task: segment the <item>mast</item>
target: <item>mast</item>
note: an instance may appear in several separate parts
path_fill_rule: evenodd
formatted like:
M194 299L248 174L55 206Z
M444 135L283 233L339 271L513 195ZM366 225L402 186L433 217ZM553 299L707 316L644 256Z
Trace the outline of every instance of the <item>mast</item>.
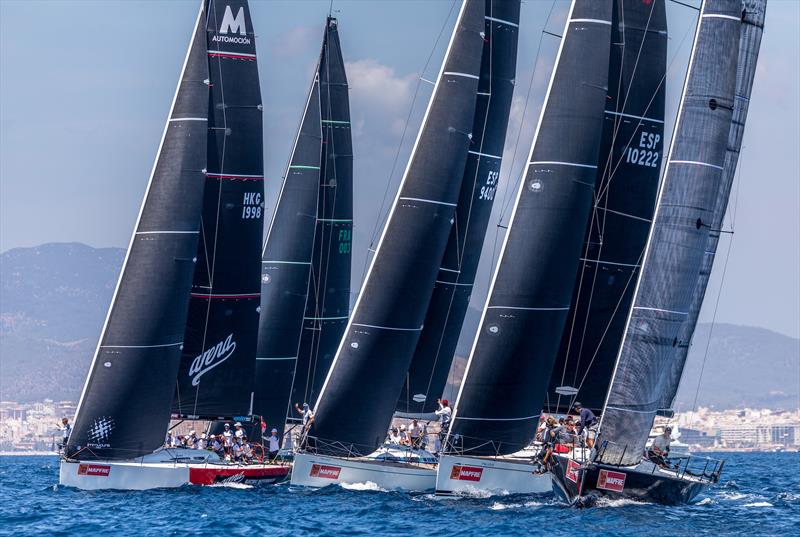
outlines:
M349 314L353 216L353 162L348 85L338 32L338 21L328 16L322 60L320 64L320 99L322 115L323 154L319 188L315 237L311 266L311 274L296 367L293 382L288 415L294 414L291 402L307 402L313 407L346 327Z
M666 74L667 62L667 20L664 0L645 3L640 0L614 0L608 99L606 104L595 200L585 234L580 266L574 288L569 316L553 371L544 407L549 412L568 413L576 397L587 408L599 412L603 405L622 338L654 212L663 155Z
M264 213L262 107L253 27L247 0L208 0L206 32L210 86L207 166L205 190L196 265L172 416L210 419L249 415L251 411L260 296L260 253Z
M257 368L257 394L255 411L280 430L287 417L287 403L312 401L320 387L346 324L349 304L352 215L352 149L347 79L339 41L337 19L328 17L321 52L299 133L273 220L270 226L263 256L262 301Z
M766 6L766 0L747 0L742 2L743 6L741 34L739 48L736 87L733 116L724 163L722 179L709 228L709 234L701 263L700 274L695 289L687 318L678 342L678 356L674 361L666 380L659 411L668 414L672 414L672 405L678 389L682 374L711 274L740 153L764 25Z
M515 80L520 4L519 0L488 0L485 7L485 34L475 117L472 129L473 134L453 225L436 281L418 344L396 407L397 415L434 412L437 408L436 398L443 392L469 303L499 179Z
M65 451L73 458L129 459L151 453L163 444L169 418L169 409L180 358L199 231L199 217L202 205L206 145L208 93L204 9L201 5L148 185L113 298L80 400L74 426Z
M519 187L508 229L458 396L449 435L460 435L464 453L476 455L510 454L524 448L533 438L569 307L584 235L593 200L608 81L612 8L612 1L575 0L572 4L535 136L525 176Z
M462 5L425 117L363 286L316 404L314 428L311 433L317 441L317 450L336 454L369 454L382 444L419 336L453 220L469 147L475 108L483 40L484 0L466 0Z
M597 460L608 464L631 465L639 462L655 416L660 406L667 376L678 355L677 346L697 282L721 183L734 102L741 21L741 0L705 0L702 7L669 155L632 308L629 313L624 337L601 418L599 433L601 441Z

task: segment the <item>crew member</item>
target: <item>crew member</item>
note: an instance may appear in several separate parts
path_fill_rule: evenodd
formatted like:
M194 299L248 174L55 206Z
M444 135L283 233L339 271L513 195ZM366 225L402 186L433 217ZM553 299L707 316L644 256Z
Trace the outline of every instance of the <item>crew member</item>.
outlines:
M280 450L280 447L277 428L273 428L271 431L271 435L268 439L268 455L269 461L274 461L277 457Z
M670 449L672 427L667 426L662 434L654 438L649 450L648 451L648 459L659 466L664 467L668 467L667 459Z
M63 450L66 447L72 428L67 417L62 417L61 423L58 427L62 434L62 441L59 447Z
M596 428L598 420L594 414L590 409L586 408L579 402L574 402L574 408L579 415L579 424L577 430L578 434L582 435L588 448L593 448L596 435Z

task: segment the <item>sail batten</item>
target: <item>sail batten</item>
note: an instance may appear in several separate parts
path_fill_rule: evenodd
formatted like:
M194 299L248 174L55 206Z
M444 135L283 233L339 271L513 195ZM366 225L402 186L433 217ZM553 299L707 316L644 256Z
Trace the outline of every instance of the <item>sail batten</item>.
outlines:
M343 453L369 454L382 443L398 398L403 378L411 361L450 231L469 149L470 130L473 123L483 40L481 34L484 28L484 1L466 0L462 5L427 109L399 188L346 329L316 403L313 434L320 442L317 448L324 451L328 441L340 445ZM399 327L407 330L387 330L375 327Z
M73 430L65 449L67 456L79 459L129 459L151 453L162 445L169 418L169 408L179 363L198 238L199 213L202 206L207 124L201 120L206 115L208 102L208 70L204 32L206 13L202 5L194 29L136 225L79 403Z
M404 414L430 413L438 408L436 400L443 392L471 296L481 252L500 176L502 157L514 89L520 1L486 0L485 41L483 48L477 101L471 141L453 225L441 266L458 267L457 271L440 268L418 343L395 410Z
M215 418L249 415L255 364L258 311L260 300L260 255L264 208L262 111L254 32L247 0L207 0L208 19L205 29L210 93L207 109L208 125L205 189L196 264L173 410L173 417ZM237 30L233 29L228 13L236 15ZM234 30L238 33L235 41L227 38Z
M352 149L348 89L338 30L338 21L330 16L326 21L322 48L302 120L276 210L265 241L262 281L262 310L259 333L259 356L266 358L257 365L257 387L255 412L280 431L293 403L312 402L323 380L348 318L353 213L352 208Z
M723 175L714 206L713 216L708 225L710 229L696 285L691 304L688 310L688 317L678 339L679 352L670 370L663 389L660 406L663 410L671 408L677 393L693 336L710 278L732 187L736 172L756 69L766 11L766 0L749 0L742 3L743 10L733 114L723 168Z
M587 219L592 206L607 91L611 35L612 1L574 0L571 6L532 146L525 175L520 183L505 237L459 392L448 439L460 438L456 450L475 455L510 454L523 448L532 440L569 306Z
M679 354L678 339L687 319L710 232L707 223L712 221L720 186L734 107L742 5L740 0L706 0L702 6L670 151L659 193L655 218L649 235L632 307L627 318L623 342L620 348L602 414L599 433L602 443L598 452L598 460L614 465L631 465L639 462L655 416L662 406L663 394L672 365Z

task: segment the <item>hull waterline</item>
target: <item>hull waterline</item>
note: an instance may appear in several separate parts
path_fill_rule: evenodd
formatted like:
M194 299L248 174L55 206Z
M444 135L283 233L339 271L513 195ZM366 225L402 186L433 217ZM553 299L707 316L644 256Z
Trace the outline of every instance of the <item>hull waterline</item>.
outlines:
M433 491L436 483L436 466L429 464L412 464L361 458L344 458L303 453L296 453L291 476L291 485L318 488L336 484L350 485L371 483L382 489L414 492Z

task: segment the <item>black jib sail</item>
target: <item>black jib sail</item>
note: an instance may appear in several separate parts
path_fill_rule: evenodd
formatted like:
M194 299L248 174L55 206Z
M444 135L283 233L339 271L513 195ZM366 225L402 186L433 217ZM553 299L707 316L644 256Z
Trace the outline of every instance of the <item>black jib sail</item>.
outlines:
M688 315L678 342L678 357L674 361L662 393L662 399L659 410L667 414L671 414L673 401L677 393L683 370L708 284L722 230L724 219L742 145L744 130L755 73L763 30L766 7L766 0L744 0L743 5L743 12L738 61L736 89L732 123L723 168L722 180L709 226L709 235L702 260L699 278L696 285Z
M420 337L396 407L397 412L403 414L430 413L438 408L436 401L444 389L471 295L480 256L498 183L515 80L520 4L518 0L491 0L486 2L485 35L475 117L472 129L473 134L453 225Z
M679 354L677 347L699 276L720 187L733 111L742 9L740 0L706 0L702 8L674 134L659 195L658 203L623 341L600 423L598 460L607 464L630 465L639 463L655 416L660 406L667 376Z
M346 330L318 399L313 432L318 450L336 453L368 454L382 444L419 336L452 224L468 152L475 109L483 40L485 0L466 0L462 5L432 97L402 181ZM331 448L334 443L343 447L342 452Z
M255 38L248 6L245 0L216 1L208 0L206 30L210 91L207 114L209 121L205 190L196 265L173 411L175 417L209 418L243 416L251 410L260 297L260 253L263 225L263 171L262 108L256 56Z
M598 412L603 406L621 341L654 211L663 156L667 44L665 0L657 0L647 3L637 0L614 0L614 7L609 84L594 206L586 231L581 261L569 315L544 406L550 412L567 413L576 396L585 407Z
M525 175L520 184L513 212L456 404L449 436L459 434L462 441L456 448L473 455L509 454L524 448L533 438L569 308L585 232L593 201L607 92L612 10L612 1L575 0L571 7Z
M347 79L339 41L337 19L328 18L320 58L276 211L267 236L262 264L262 305L256 371L257 385L254 412L263 416L270 427L276 426L281 432L287 415L287 402L313 402L327 372L347 321L349 305L352 215L352 149Z
M78 408L73 430L66 448L67 455L77 458L129 459L151 453L163 444L169 420L169 413L183 342L190 290L198 241L199 217L202 205L206 148L208 93L205 29L205 12L201 9L136 226Z

